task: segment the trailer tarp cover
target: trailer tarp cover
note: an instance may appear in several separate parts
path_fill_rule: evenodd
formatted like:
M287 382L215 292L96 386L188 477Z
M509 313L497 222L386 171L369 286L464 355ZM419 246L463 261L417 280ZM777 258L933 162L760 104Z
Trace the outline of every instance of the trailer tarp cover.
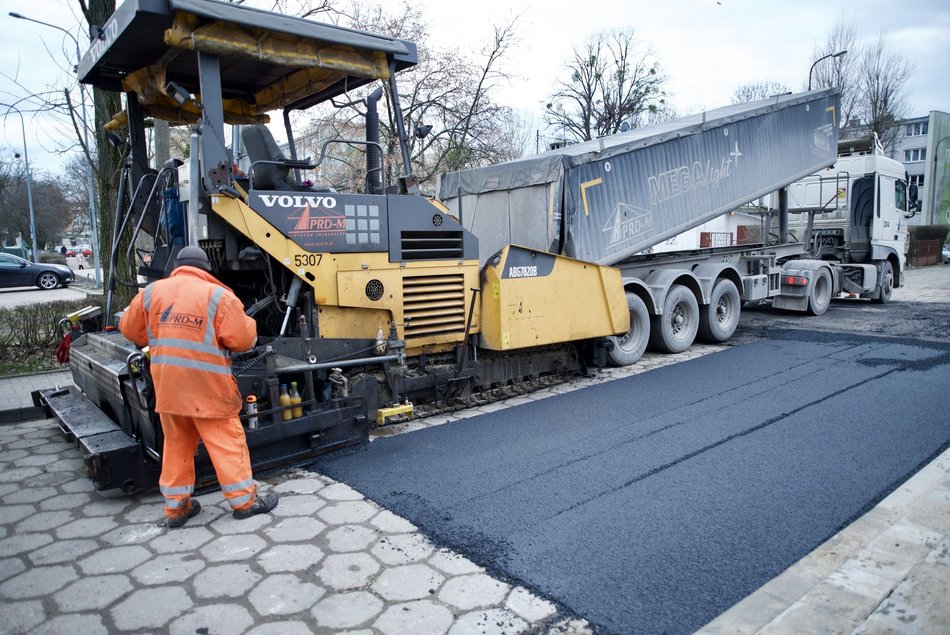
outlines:
M600 264L616 264L626 258L833 164L836 160L838 91L834 89L783 95L756 102L735 105L554 150L531 157L492 166L440 175L437 195L484 244L479 248L482 261L509 242L551 251Z

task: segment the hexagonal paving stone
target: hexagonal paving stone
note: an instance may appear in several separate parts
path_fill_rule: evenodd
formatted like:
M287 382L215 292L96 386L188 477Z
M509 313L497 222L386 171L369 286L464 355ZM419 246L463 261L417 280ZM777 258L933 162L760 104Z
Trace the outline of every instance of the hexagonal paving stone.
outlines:
M75 539L58 541L31 552L28 556L31 562L35 565L53 564L73 561L96 549L97 545L96 541L89 539Z
M84 635L108 635L108 630L99 615L90 615L67 615L59 616L47 621L30 631L31 635L61 635L65 633L80 633Z
M383 510L373 517L370 523L382 531L389 533L406 533L414 531L417 529L413 524L399 516L387 510Z
M313 494L323 489L326 485L325 481L315 476L300 478L286 481L274 487L273 491L279 494L287 493L302 494Z
M445 549L440 549L428 560L429 564L450 575L461 575L480 572L484 570L474 563L460 555Z
M30 517L32 515L36 513L36 508L30 504L11 504L0 507L0 524L5 525L12 525Z
M48 472L62 472L67 473L71 476L82 472L84 468L84 464L81 458L77 457L64 459L60 454L57 461L43 468Z
M248 599L260 615L289 615L308 609L326 593L325 589L312 583L305 582L293 574L279 574L267 577L250 592Z
M357 491L343 483L335 483L324 488L320 491L320 496L328 500L335 501L356 501L363 500L365 497Z
M392 635L408 633L421 634L435 634L447 632L453 621L453 616L450 609L427 600L391 605L385 611L372 625L384 635Z
M124 630L147 629L160 629L173 619L190 609L194 604L183 588L176 586L144 589L135 592L110 610L112 617L117 628Z
M40 502L39 506L41 510L45 511L64 510L72 510L78 508L84 507L90 504L91 496L89 493L77 493L73 494L61 494L49 498Z
M33 533L35 534L16 534L4 539L0 540L0 557L6 557L28 552L53 542L53 537L47 534Z
M371 528L361 525L349 524L338 527L327 532L326 537L330 550L337 552L348 552L364 550L377 539L378 533Z
M132 590L132 585L126 575L114 574L116 575L92 576L84 576L71 584L54 595L54 599L61 610L65 612L75 612L95 610L102 610Z
M167 532L165 527L160 526L154 523L143 524L123 525L101 536L101 540L107 544L117 546L121 545L150 543L153 539L160 540L163 534L173 534L182 533L187 530L179 530L175 532ZM207 540L211 539L212 535L208 533Z
M254 624L254 619L245 607L235 604L215 604L198 607L187 614L177 619L169 625L168 631L170 635L193 635L197 633L214 633L218 635L239 635Z
M0 472L0 482L8 482L12 483L27 482L31 481L36 482L42 473L42 469L35 467L13 467Z
M81 510L83 515L88 517L97 516L114 516L122 513L134 502L127 498L117 498L103 499L93 499L87 504L83 505Z
M500 582L485 574L480 573L455 577L447 581L439 593L438 600L462 610L471 610L476 608L487 607L500 603L505 597L509 590L508 585Z
M261 579L261 575L251 570L250 566L246 564L229 564L209 567L194 577L193 583L197 596L201 598L224 597L242 597Z
M93 481L89 479L73 479L72 481L64 483L60 488L63 492L71 493L82 492L90 492L95 491L95 485Z
M329 587L336 590L347 590L365 586L371 577L379 571L380 563L366 553L331 554L325 558L317 574L321 581Z
M4 629L12 633L31 633L33 629L45 619L45 613L42 602L38 600L32 600L23 602L0 602L0 622Z
M44 467L60 460L60 457L52 454L33 454L15 461L15 465L19 467Z
M19 488L15 485L10 485L16 490L4 496L4 502L8 504L33 503L40 502L58 495L56 488L50 487L31 487Z
M252 535L234 535L219 537L201 548L201 554L211 562L220 562L245 560L254 556L265 548L267 544L262 538Z
M298 621L282 621L280 622L271 622L260 625L247 632L247 635L313 635L313 632L306 623Z
M278 517L301 516L311 516L317 511L327 505L327 501L315 494L289 494L280 496L280 502L278 506L272 510L271 515Z
M449 631L449 635L513 635L523 632L527 629L528 624L512 612L505 609L490 609L465 614L457 619Z
M5 463L11 463L16 460L30 455L30 452L24 449L5 449L0 452L0 462ZM10 484L9 487L16 488L16 484Z
M127 571L134 568L151 557L150 551L141 546L135 545L111 547L99 551L79 561L79 566L85 575L94 575Z
M215 535L208 529L201 526L187 526L170 532L160 528L160 533L165 534L151 540L148 545L158 553L190 552L199 548L213 539Z
M384 599L392 601L402 601L426 598L436 593L445 579L442 575L427 565L413 564L390 568L383 571L372 585L372 590Z
M8 578L18 574L25 570L27 567L21 558L14 557L10 558L0 559L0 582Z
M355 592L331 595L322 600L311 609L311 614L318 625L329 628L339 629L356 627L373 618L382 611L384 604L379 598L366 591L357 591Z
M366 521L373 517L376 513L377 509L374 505L366 501L345 501L332 504L320 510L317 514L319 517L331 525L340 525L350 523L361 523Z
M523 587L516 587L510 593L504 605L513 611L519 616L532 623L546 619L554 615L557 609L554 604L538 597Z
M406 534L397 534L383 537L372 549L372 554L385 564L392 565L408 564L422 560L428 557L436 550L428 539L418 532Z
M118 525L112 518L104 517L97 517L95 518L82 518L57 528L55 532L57 536L62 539L90 537L96 537L106 533L114 528Z
M272 540L276 542L301 541L310 541L326 529L326 525L318 520L310 517L292 517L281 520L276 524L267 528L264 532Z
M159 556L145 562L131 572L132 578L144 585L159 585L185 581L205 567L204 561L191 554L173 554Z
M73 566L59 565L32 568L11 578L0 584L0 597L15 599L21 599L34 598L53 593L77 579L78 575Z
M226 514L222 513L216 517L210 526L213 530L222 535L252 534L256 534L261 532L263 528L273 523L275 519L269 514L264 514L256 515L246 519L240 520L234 518L229 510Z
M303 571L319 563L324 555L323 551L317 546L309 544L290 544L286 545L275 545L257 556L257 561L263 569L269 573Z
M16 533L23 533L49 531L70 522L74 517L70 511L49 511L47 512L38 512L33 514L16 524L15 529Z

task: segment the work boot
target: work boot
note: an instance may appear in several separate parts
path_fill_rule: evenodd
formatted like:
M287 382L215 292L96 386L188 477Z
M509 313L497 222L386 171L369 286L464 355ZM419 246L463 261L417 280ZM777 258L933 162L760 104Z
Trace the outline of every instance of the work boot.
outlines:
M258 514L267 513L277 506L278 500L278 495L269 492L268 494L258 495L252 505L246 509L242 510L234 510L232 515L235 519L242 520Z
M194 499L189 499L190 505L188 512L179 516L169 517L166 520L166 526L170 529L181 528L187 521L187 520L195 516L200 512L201 508L200 502Z

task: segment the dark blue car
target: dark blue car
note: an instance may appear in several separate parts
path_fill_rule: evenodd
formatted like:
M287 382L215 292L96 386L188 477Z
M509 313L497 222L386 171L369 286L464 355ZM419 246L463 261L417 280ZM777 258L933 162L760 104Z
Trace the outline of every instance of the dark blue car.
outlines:
M0 287L12 287L35 286L46 290L58 287L65 287L74 281L74 275L71 269L63 265L40 263L34 263L19 257L10 254L0 253Z

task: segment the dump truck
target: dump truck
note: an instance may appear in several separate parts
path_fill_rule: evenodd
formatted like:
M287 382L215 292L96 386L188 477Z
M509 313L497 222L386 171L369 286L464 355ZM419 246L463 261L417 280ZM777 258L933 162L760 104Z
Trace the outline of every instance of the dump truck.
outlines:
M527 169L487 168L486 186L500 178L511 214L486 215L468 205L476 170L442 176L442 185L463 196L423 197L412 171L407 130L397 76L417 63L416 46L408 41L212 0L126 0L102 27L77 69L82 83L124 94L124 108L105 127L123 156L106 311L84 310L64 318L74 386L36 392L34 399L80 449L88 475L98 488L137 491L157 484L164 440L149 371L150 357L116 331L116 290L138 290L172 272L175 255L186 245L198 245L208 252L214 275L236 292L259 327L255 350L231 356L237 387L254 407L241 415L255 473L367 440L370 427L410 417L423 404L447 409L535 388L605 363L632 363L654 317L659 347L673 350L692 341L700 305L706 315L703 333L721 341L730 335L741 299L816 297L823 302L836 274L829 273L821 294L813 290L828 266L818 260L790 259L801 247L763 245L732 254L698 253L654 265L636 255L665 238L835 163L837 92L819 91L721 110L636 133L639 140L609 138L566 152L544 155ZM365 114L364 136L324 139L316 159L299 157L292 122L313 107L351 107ZM355 191L341 192L321 181L321 166L333 149L365 149L365 178ZM160 166L150 166L145 130L155 118L189 128L190 150ZM278 386L294 381L302 388L302 402L288 420ZM213 485L215 473L201 448L196 459L198 486ZM379 104L388 106L394 137L381 141ZM279 112L287 142L285 154L267 123ZM524 224L530 231L501 233Z
M913 206L900 165L862 142L837 142L837 92L832 89L801 94L787 94L748 104L735 105L497 165L441 175L438 198L480 239L481 258L490 258L499 245L512 242L619 268L630 312L631 331L610 339L609 360L621 366L635 362L648 346L672 354L687 349L697 336L709 342L725 342L736 329L744 302L770 303L777 309L823 314L836 294L847 293L887 303L893 287L901 285L907 212Z

